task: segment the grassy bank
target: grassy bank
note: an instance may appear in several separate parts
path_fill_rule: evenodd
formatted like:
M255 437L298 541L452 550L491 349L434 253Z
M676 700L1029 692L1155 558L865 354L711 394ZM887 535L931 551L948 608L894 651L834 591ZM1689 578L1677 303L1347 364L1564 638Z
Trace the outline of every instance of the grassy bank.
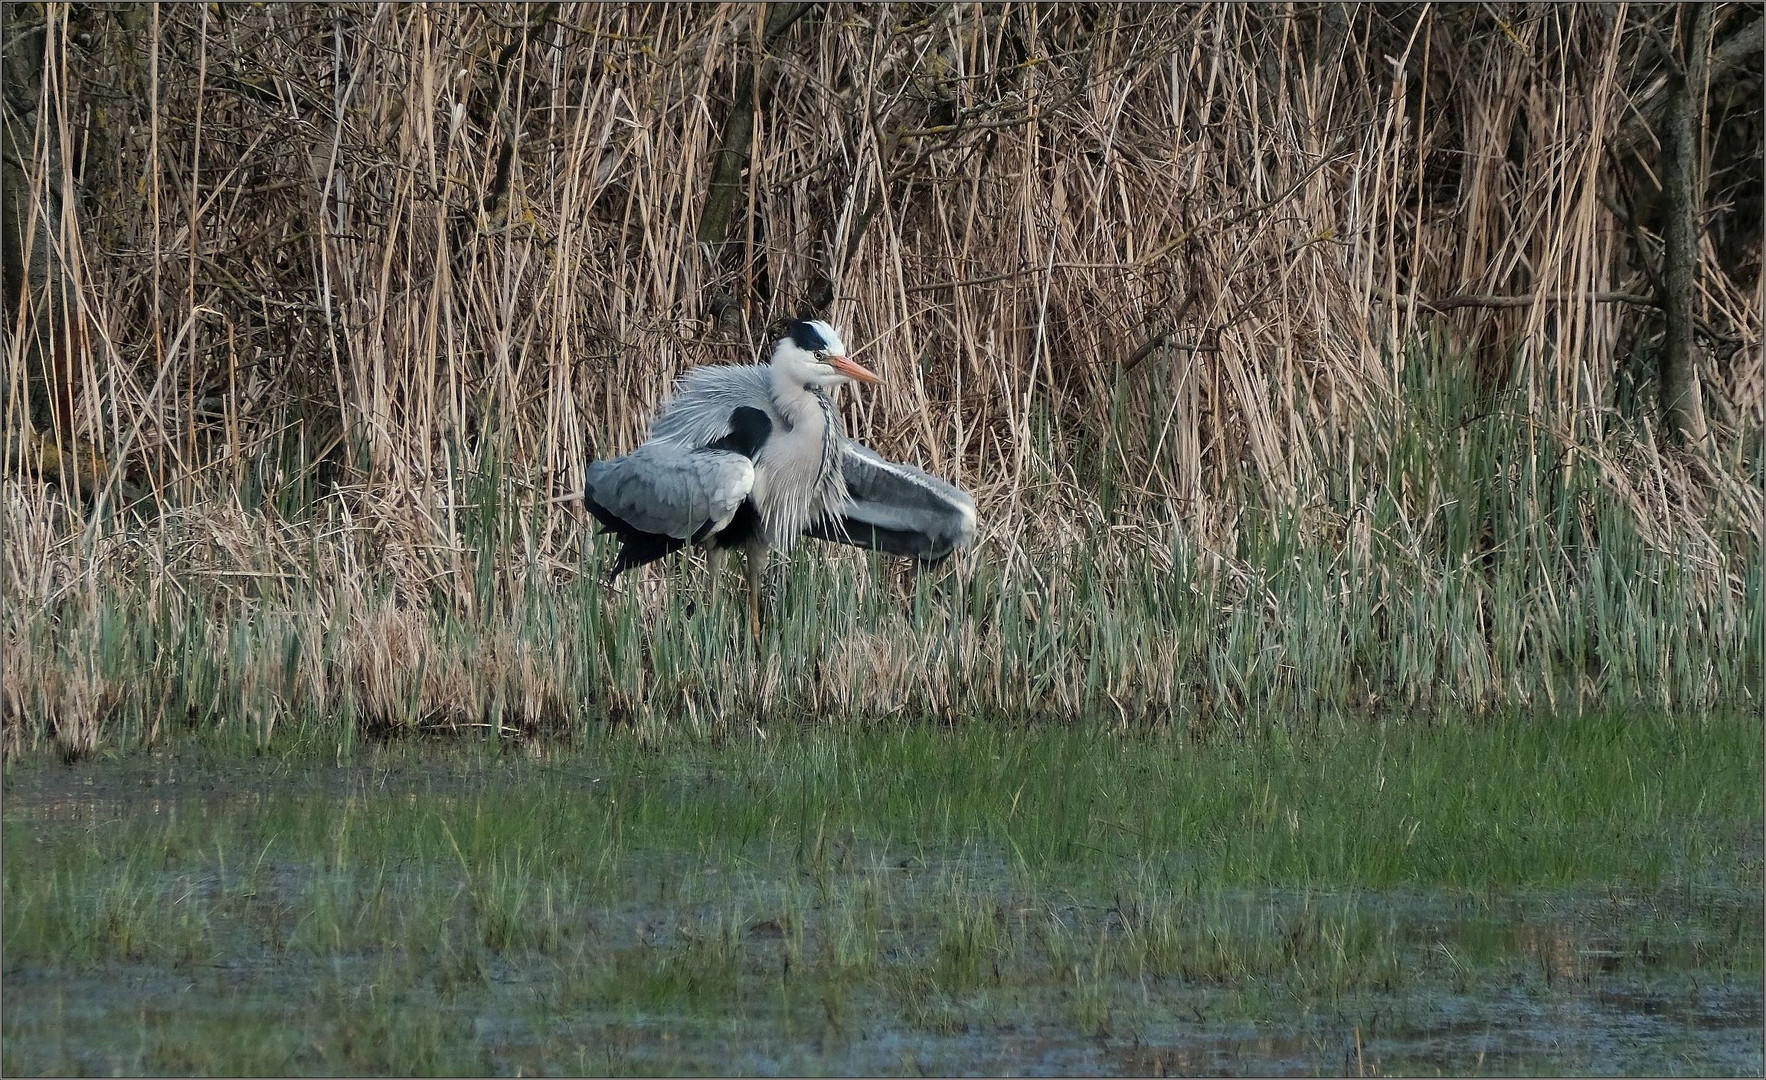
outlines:
M1536 708L1569 713L1635 705L1683 713L1758 703L1762 651L1760 546L1743 518L1708 528L1651 529L1634 504L1654 494L1624 486L1588 442L1536 429L1504 401L1418 390L1392 415L1396 449L1380 463L1351 461L1289 511L1257 511L1255 491L1222 537L1195 534L1175 506L1126 505L1134 474L1106 455L1056 452L1048 437L1017 503L985 519L979 545L916 580L877 558L809 543L776 567L767 603L773 615L757 648L741 618L735 574L720 582L693 560L607 590L601 580L611 553L580 521L545 542L535 530L560 526L541 498L509 475L497 443L486 441L449 489L446 544L420 550L354 514L344 496L285 506L240 492L229 510L208 504L143 522L126 516L91 525L40 514L7 485L6 729L12 748L55 746L68 753L151 742L185 729L240 731L262 742L290 725L336 743L367 734L445 730L581 736L608 724L720 736L778 722L1012 716L1240 733L1422 711L1449 717Z
M236 741L62 768L32 758L8 766L5 841L6 1071L816 1071L1075 1067L1088 1071L1262 1067L1339 1068L1357 1038L1368 1070L1744 1071L1760 1025L1760 747L1757 724L1737 717L1686 723L1614 713L1575 720L1516 715L1491 724L1398 723L1285 741L1112 736L1095 728L890 725L863 732L801 731L714 747L673 740L658 754L620 737L536 756L401 744L336 759L335 748L279 742L270 756L241 756ZM1618 1032L1649 1009L1663 1030L1643 1045Z
M1495 709L1756 706L1761 682L1762 421L1755 14L1739 4L1712 13L1701 151L1708 247L1694 271L1707 435L1684 446L1660 429L1661 132L1672 83L1659 41L1693 33L1676 9L1288 7L472 6L434 8L8 8L7 285L27 301L6 319L0 502L4 746L67 751L153 742L183 727L356 734L454 728L583 734L606 722L722 733L780 720L1010 715L1240 731L1415 709L1475 716ZM930 582L807 552L778 575L771 637L756 651L692 572L606 594L593 580L607 562L572 504L588 461L632 448L673 379L692 365L752 360L782 316L829 317L886 381L842 405L853 435L973 489L982 515L980 543Z

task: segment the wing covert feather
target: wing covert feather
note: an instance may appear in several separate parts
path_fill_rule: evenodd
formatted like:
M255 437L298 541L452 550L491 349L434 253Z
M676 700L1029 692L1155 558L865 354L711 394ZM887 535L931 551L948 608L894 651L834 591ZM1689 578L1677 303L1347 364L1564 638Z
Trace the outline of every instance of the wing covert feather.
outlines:
M753 486L753 466L743 455L721 451L697 451L677 444L652 442L621 458L593 463L588 470L586 489L592 499L634 530L687 540L709 523L721 523L734 513Z

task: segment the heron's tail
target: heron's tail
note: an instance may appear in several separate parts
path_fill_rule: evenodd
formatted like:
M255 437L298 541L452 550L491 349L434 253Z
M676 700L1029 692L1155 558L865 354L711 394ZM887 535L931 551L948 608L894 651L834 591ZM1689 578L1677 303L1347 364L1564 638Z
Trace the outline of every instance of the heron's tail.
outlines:
M609 586L622 572L654 562L685 546L686 540L627 530L619 533L622 544L607 579Z

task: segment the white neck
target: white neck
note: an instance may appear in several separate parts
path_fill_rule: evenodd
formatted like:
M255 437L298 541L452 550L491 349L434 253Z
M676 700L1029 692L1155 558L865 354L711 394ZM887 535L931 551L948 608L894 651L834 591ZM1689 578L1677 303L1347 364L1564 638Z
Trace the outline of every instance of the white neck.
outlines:
M756 463L756 490L764 479L764 495L756 499L771 546L787 550L797 535L824 512L840 512L848 498L839 462L839 428L828 388L807 382L802 371L792 372L787 365L774 364L769 389L774 407L785 428L776 428L762 448Z
M771 395L777 408L794 424L812 418L819 421L821 417L821 408L813 388L798 374L792 372L780 365L773 365L770 381Z

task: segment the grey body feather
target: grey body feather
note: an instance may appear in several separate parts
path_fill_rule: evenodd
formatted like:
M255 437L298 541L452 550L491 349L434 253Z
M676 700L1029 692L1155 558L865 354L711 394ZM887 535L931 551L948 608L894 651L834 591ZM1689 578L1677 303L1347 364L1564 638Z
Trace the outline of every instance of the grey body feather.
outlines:
M670 442L651 441L620 458L590 464L585 484L588 497L637 530L682 540L694 540L725 527L754 486L754 465L741 453L692 447Z
M773 370L766 365L698 367L686 373L653 425L651 439L698 447L713 442L730 431L730 412L744 405L762 410L773 424L772 434L755 459L754 503L761 519L765 542L770 547L785 549L814 521L841 514L848 501L841 465L841 449L846 437L829 395L819 388L795 387L785 402L775 392Z

